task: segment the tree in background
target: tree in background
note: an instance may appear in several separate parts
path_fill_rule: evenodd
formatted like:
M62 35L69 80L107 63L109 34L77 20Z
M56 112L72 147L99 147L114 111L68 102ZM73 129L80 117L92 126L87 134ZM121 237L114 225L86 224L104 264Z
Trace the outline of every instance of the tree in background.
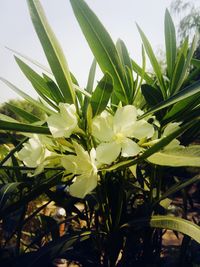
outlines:
M188 36L190 39L196 33L200 35L200 6L196 5L196 1L176 0L172 1L170 9L174 15L178 16L179 23L178 24L178 32L180 43ZM198 45L194 55L195 58L200 59L200 41L198 41Z

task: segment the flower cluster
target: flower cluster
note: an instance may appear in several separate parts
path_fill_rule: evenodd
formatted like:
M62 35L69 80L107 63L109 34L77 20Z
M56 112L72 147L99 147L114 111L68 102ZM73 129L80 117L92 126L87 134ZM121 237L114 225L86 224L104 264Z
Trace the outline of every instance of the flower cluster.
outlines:
M18 153L18 157L27 167L36 168L35 175L42 171L44 167L57 165L62 166L65 170L65 174L72 174L72 183L69 189L70 194L76 197L83 198L97 186L100 172L102 168L120 161L121 158L134 158L144 151L145 144L157 141L154 126L145 119L137 120L138 115L141 115L142 111L131 105L119 106L114 114L106 110L92 119L91 126L91 133L88 133L79 126L80 119L73 104L59 103L59 112L52 115L47 118L47 123L52 136L33 135ZM85 142L80 142L83 138ZM88 143L87 140L93 140Z

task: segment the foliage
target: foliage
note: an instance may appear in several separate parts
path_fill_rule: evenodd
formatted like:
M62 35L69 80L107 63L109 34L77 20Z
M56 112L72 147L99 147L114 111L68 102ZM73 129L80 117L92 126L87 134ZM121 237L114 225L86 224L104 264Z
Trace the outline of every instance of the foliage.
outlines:
M177 1L173 1L171 5L171 9L173 13L179 15L180 19L179 20L178 29L179 37L181 41L187 37L187 36L191 37L195 32L199 34L200 32L200 6L196 6L195 2L183 0L175 0ZM194 55L196 57L195 58L199 59L200 57L199 45L198 45Z
M200 167L200 145L190 145L200 132L199 121L200 81L193 83L189 71L196 46L196 37L189 46L187 38L180 47L177 47L175 27L167 9L165 16L165 34L167 70L163 72L148 40L141 28L137 25L143 44L142 56L143 60L142 68L132 60L123 41L118 39L116 46L98 18L83 0L70 0L72 7L84 35L95 57L90 70L86 89L80 88L74 76L70 71L60 45L48 23L39 0L27 0L32 21L50 66L50 70L24 55L16 53L15 59L21 70L31 83L39 96L39 100L35 100L4 78L0 78L8 86L33 105L45 112L45 118L42 119L20 109L16 113L24 118L23 122L1 115L0 120L0 129L8 134L14 131L21 134L10 140L10 146L2 145L0 166L1 174L0 203L1 207L0 216L6 230L6 222L14 221L14 226L4 238L6 246L13 236L17 238L13 258L5 257L4 266L34 266L48 264L56 257L63 256L80 262L85 266L148 266L152 264L160 267L161 259L161 242L163 233L162 229L169 229L180 232L199 243L200 227L193 222L180 218L168 216L168 205L162 204L178 192L187 193L186 187L200 180L198 176L184 178L185 167L190 166ZM66 210L67 216L61 220L41 215L40 211L47 205L34 210L30 215L27 211L29 203L44 194L49 203L53 201ZM28 233L30 238L24 238L26 224L34 218L38 223L37 231ZM100 66L103 76L94 89L96 63ZM146 54L150 60L154 73L151 75L145 71ZM59 226L64 222L68 228L65 236L59 237ZM41 67L42 74L36 73L25 61ZM194 71L199 72L199 68L194 67Z
M11 100L7 103L5 103L1 105L0 109L0 113L10 117L20 122L27 122L26 117L23 117L23 113L25 116L25 113L26 112L19 112L22 110L27 112L29 114L26 114L28 116L34 120L34 117L41 118L39 119L44 119L45 117L45 113L42 112L41 109L39 109L35 106L28 102L24 100Z

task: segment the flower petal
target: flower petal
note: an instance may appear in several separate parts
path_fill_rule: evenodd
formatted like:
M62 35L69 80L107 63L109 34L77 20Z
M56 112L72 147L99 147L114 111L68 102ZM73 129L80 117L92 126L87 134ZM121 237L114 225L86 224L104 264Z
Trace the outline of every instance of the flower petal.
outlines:
M105 111L101 113L102 114L98 116L93 119L92 126L92 133L94 137L103 142L108 142L112 140L113 134L113 116L106 111Z
M181 145L180 146L180 141L176 139L172 140L167 146L165 146L163 150L174 149L180 148L181 147L185 147Z
M59 107L61 116L64 118L68 120L71 119L73 121L76 117L76 109L74 104L71 105L66 103L59 103Z
M78 173L77 171L77 167L78 169L76 159L77 157L73 155L67 155L62 157L61 158L61 163L62 165L66 170L69 174L70 173L77 174Z
M31 137L27 142L23 144L23 148L18 152L18 158L22 161L23 161L26 166L29 167L35 168L36 167L42 163L44 161L46 153L46 149L45 147L40 141L37 135L34 135L32 139Z
M132 136L140 140L141 139L146 137L147 138L151 138L154 134L154 129L153 125L149 123L145 120L140 120L135 123L134 128L133 134Z
M59 103L60 113L49 116L47 119L48 126L54 138L63 137L64 137L68 138L73 132L77 127L77 123L78 123L75 111L75 109L74 105L64 104L66 103Z
M122 107L118 108L114 116L113 124L113 128L115 133L121 133L125 135L123 136L127 136L127 137L132 135L134 125L136 121L137 115L137 111L135 107L130 105L129 105Z
M174 123L169 123L165 128L163 134L163 136L167 136L167 135L171 134L171 133L181 127L178 125L181 123L175 123L177 122Z
M88 174L83 174L79 176L76 177L76 179L72 185L70 186L69 191L72 196L80 198L83 198L94 189L96 188L97 184L98 177L97 173L92 173Z
M82 174L80 173L86 172L90 172L92 171L94 166L93 167L92 161L88 152L84 150L82 146L75 142L73 142L74 147L77 155L76 159L77 169L77 173Z
M121 153L123 157L132 157L138 155L140 151L140 148L137 143L136 143L130 139L128 138L127 137L125 141L122 145L122 153Z
M110 143L102 143L98 146L96 150L96 154L97 162L103 164L109 164L116 160L116 159L119 155L121 150L121 144L117 144L116 142L112 142Z

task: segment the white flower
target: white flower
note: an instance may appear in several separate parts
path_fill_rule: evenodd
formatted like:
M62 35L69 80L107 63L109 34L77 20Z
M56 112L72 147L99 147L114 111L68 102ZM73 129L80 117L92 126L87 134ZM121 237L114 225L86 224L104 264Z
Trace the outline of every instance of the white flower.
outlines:
M67 155L62 157L61 162L63 166L67 171L68 173L72 173L76 175L73 184L70 186L69 191L71 195L79 198L83 198L97 186L98 176L97 164L96 159L96 152L94 148L89 153L82 148L82 146L77 143L73 142L74 146L76 154L77 155Z
M96 151L97 155L97 161L103 164L109 164L116 160L120 153L124 157L136 156L140 152L140 148L138 144L131 139L135 138L139 140L144 138L148 138L152 137L154 133L154 127L145 120L141 120L137 121L137 117L138 113L135 107L130 105L122 107L118 108L114 116L113 116L106 111L103 111L100 116L94 118L92 125L92 134L97 140L101 142L97 147Z
M62 137L66 137L67 138L76 130L78 121L77 120L76 109L74 104L71 105L66 103L59 103L59 105L60 113L51 115L47 119L47 123L50 130L54 138Z
M41 141L38 135L34 134L33 137L28 140L29 141L23 144L23 148L18 152L18 157L27 167L36 168L42 165L43 165L44 162L46 158L52 155L52 152L47 149L43 143L41 143Z

